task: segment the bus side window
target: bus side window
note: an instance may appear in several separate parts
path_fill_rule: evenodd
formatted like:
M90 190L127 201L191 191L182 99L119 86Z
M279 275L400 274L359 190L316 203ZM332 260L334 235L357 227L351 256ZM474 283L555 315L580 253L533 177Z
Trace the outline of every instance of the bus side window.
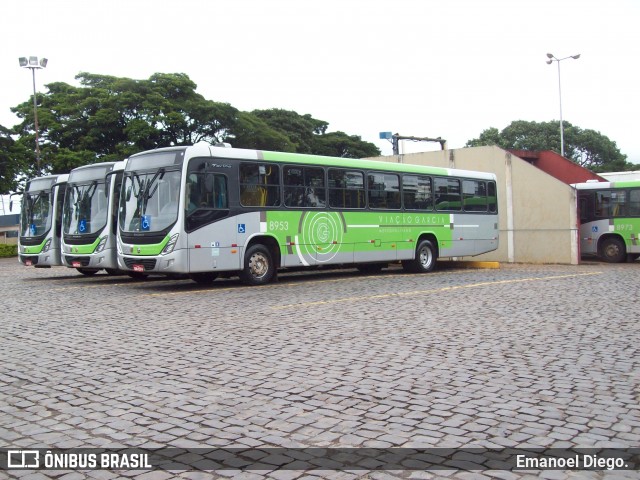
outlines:
M633 216L636 217L640 216L640 189L633 189L635 190L630 190L629 195L629 201L628 212L629 216Z
M488 184L488 204L489 212L493 213L497 213L497 201L496 186L495 182L491 181Z
M280 203L280 190L279 167L274 164L267 164L249 163L240 163L240 198L242 206L278 206Z
M580 219L581 221L585 221L588 217L587 211L588 205L587 198L585 197L580 197L579 202L580 215Z

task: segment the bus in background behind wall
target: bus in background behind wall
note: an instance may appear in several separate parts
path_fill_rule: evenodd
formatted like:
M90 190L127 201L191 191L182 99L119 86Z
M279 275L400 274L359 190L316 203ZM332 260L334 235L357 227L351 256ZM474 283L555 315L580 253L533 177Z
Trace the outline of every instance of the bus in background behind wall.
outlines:
M640 255L640 180L616 182L590 182L574 184L578 194L578 204L580 219L580 241L581 255L596 255L608 262L615 263L637 259Z

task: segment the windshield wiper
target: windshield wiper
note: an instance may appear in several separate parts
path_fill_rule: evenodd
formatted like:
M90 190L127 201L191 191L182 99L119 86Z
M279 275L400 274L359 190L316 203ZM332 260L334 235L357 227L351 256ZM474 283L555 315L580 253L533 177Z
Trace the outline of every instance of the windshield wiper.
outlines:
M155 184L157 180L161 180L164 176L165 172L165 168L160 168L148 182L144 194L146 200L150 199L155 193L159 187L159 183ZM153 189L151 192L150 190L153 185Z

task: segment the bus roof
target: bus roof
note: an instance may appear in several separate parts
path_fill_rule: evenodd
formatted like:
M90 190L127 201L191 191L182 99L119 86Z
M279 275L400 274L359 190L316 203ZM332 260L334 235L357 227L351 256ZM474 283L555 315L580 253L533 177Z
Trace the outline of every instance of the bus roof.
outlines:
M454 176L495 180L497 176L493 173L410 164L385 162L376 160L358 159L283 152L243 149L213 146L205 142L199 142L194 145L186 147L172 147L162 148L151 151L142 152L131 157L135 159L139 155L155 153L164 153L184 151L186 159L195 157L204 156L223 159L230 159L293 163L300 164L316 165L384 171L394 172Z
M116 164L116 162L102 162L82 166L75 168L70 172L68 181L70 183L83 182L104 179L107 173L111 172Z
M581 190L594 190L609 189L632 188L640 188L640 180L631 180L627 181L605 182L588 182L582 183L572 184L576 189Z
M58 174L56 175L50 175L46 176L38 177L31 179L27 182L27 186L25 190L29 192L38 191L49 189L56 183L66 182L68 178L68 174Z

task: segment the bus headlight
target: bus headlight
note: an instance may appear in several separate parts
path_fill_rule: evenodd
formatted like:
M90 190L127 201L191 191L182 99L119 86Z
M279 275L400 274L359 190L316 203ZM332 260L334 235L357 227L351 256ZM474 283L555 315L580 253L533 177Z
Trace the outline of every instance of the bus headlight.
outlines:
M168 254L172 252L177 242L179 235L180 234L176 233L170 239L162 251L161 254Z
M95 247L94 253L99 253L103 251L106 245L108 239L108 235L103 237L102 237L99 243L96 248Z
M42 253L45 253L49 251L51 244L51 238L49 238L46 242L42 250Z

